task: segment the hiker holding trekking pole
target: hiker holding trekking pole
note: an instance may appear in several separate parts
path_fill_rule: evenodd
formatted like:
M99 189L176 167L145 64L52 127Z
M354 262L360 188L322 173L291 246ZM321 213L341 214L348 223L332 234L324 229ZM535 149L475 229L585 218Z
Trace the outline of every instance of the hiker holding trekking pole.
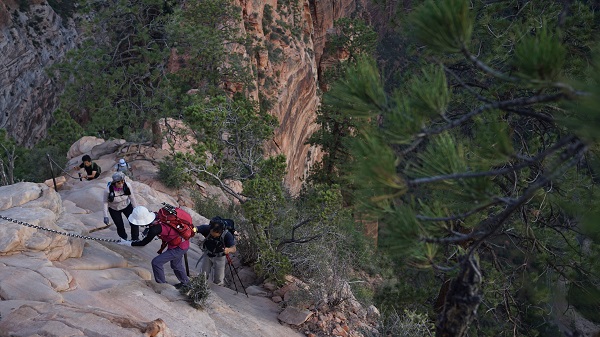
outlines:
M213 274L213 282L220 286L224 286L225 267L227 263L226 255L232 253L236 253L235 239L234 234L225 229L225 225L220 217L212 218L208 225L201 225L196 227L198 233L202 234L205 238L202 248L204 253L201 259L201 272L205 274L208 280L212 270Z

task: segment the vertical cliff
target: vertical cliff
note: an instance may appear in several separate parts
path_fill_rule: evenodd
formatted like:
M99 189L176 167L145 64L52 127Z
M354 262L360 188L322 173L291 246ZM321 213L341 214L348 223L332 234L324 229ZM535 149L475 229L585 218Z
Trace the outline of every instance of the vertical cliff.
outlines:
M72 21L61 17L45 0L25 1L3 0L0 5L0 128L4 128L20 143L27 146L32 146L44 136L53 111L57 105L60 88L46 73L49 66L63 59L68 50L76 46L77 32Z
M320 159L319 150L303 144L316 129L314 122L319 103L319 76L325 63L324 52L328 34L333 26L335 20L362 12L363 5L355 0L240 0L239 5L242 9L245 32L252 37L252 45L247 52L250 57L257 80L258 88L257 96L262 105L271 106L270 112L278 118L280 123L272 142L267 145L270 153L282 153L286 155L288 163L287 185L293 193L298 191L312 164Z

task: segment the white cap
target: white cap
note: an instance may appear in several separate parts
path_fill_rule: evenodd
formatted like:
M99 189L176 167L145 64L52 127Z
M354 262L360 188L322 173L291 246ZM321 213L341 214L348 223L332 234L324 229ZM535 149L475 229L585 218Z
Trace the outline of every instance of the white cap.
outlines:
M128 217L128 221L132 224L140 226L144 226L148 225L153 222L156 216L155 213L149 211L146 207L142 206L138 206L133 209L132 214Z
M120 159L119 161L119 165L122 166L126 166L126 161L124 159Z

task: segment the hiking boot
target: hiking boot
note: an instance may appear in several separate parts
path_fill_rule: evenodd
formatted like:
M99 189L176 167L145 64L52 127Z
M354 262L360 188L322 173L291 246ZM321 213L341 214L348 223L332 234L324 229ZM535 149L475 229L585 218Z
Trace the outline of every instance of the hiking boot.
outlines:
M179 284L176 284L173 286L177 289L179 289L188 285L183 283L177 283Z

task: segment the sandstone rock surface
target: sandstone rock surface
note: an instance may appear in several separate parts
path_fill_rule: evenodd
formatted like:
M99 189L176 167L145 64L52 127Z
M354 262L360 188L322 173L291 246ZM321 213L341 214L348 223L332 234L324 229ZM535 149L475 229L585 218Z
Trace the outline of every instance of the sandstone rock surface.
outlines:
M157 240L144 247L125 247L110 241L118 238L114 226L104 227L98 225L102 220L99 194L106 185L107 178L88 182L68 179L64 190L57 192L44 184L24 183L0 187L0 287L0 336L145 336L168 337L227 336L256 337L302 336L278 322L279 306L266 298L254 296L245 297L228 288L213 286L206 310L195 310L173 286L177 281L170 268L166 266L168 284L158 284L153 280L150 263L160 245ZM161 201L175 202L171 196L151 190L146 184L134 181L135 190L142 191L137 200L153 209L157 209ZM196 241L189 250L190 275L198 275L193 263L202 255ZM204 217L188 209L196 221L203 221ZM97 240L85 239L77 236L92 237ZM57 234L70 232L71 236Z

